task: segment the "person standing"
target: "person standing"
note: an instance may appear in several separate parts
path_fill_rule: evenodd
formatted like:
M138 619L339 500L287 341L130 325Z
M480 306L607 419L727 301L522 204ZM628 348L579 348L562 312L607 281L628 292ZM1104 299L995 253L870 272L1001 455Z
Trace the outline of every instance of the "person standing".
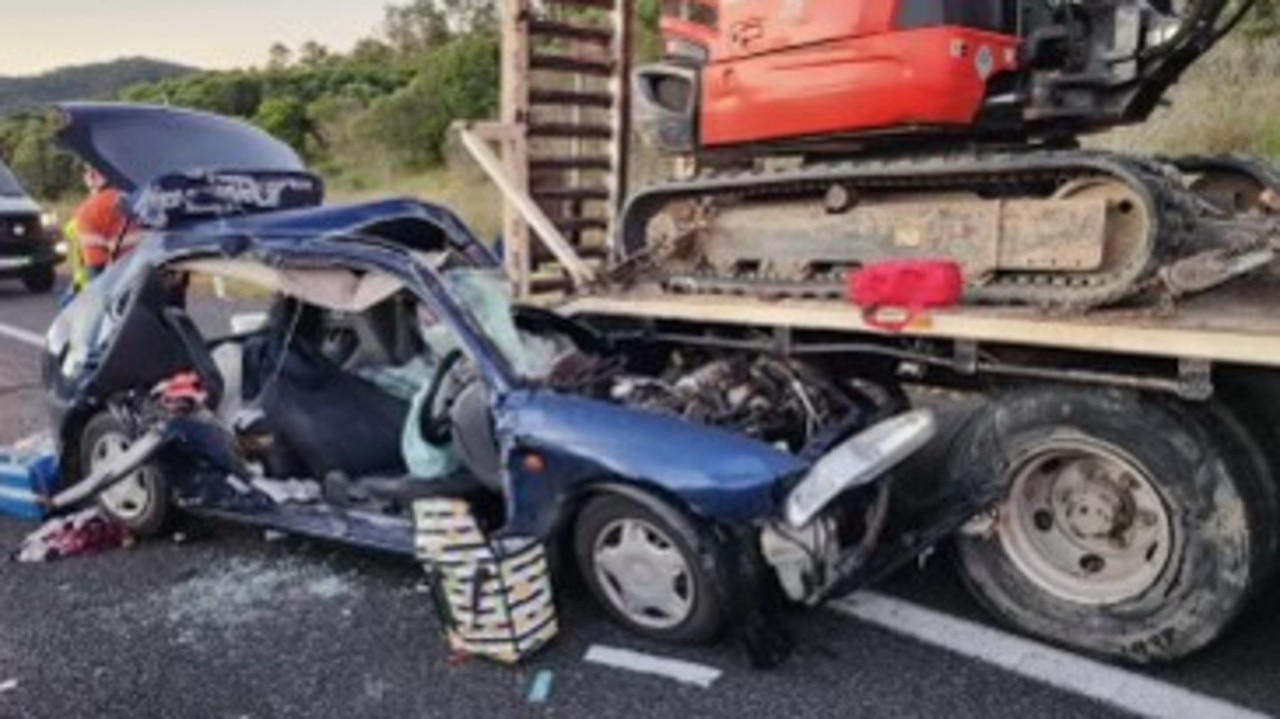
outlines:
M123 194L111 185L104 175L92 167L85 167L84 180L90 194L77 210L74 219L75 231L82 267L90 279L98 275L109 266L127 255L137 245L137 237L122 206Z
M60 300L61 305L65 307L81 292L85 289L90 279L84 263L76 220L73 218L66 222L62 229L62 237L65 244L65 255L70 273L70 283Z

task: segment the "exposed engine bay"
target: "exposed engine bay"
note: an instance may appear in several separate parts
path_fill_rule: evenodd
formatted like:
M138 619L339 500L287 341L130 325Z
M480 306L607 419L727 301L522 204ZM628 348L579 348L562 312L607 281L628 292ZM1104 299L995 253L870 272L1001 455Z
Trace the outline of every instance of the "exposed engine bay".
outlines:
M796 361L764 356L738 354L692 362L679 356L667 370L657 377L622 374L613 379L610 398L632 407L671 414L687 420L719 427L798 452L825 431L836 425L857 406L849 394L824 378L813 368Z

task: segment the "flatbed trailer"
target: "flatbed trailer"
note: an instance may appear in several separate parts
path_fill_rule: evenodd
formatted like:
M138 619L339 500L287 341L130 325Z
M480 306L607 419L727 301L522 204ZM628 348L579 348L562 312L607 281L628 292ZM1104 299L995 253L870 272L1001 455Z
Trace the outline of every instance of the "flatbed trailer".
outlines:
M1024 308L967 306L928 311L897 332L869 324L851 303L827 300L769 299L748 296L672 294L653 287L590 294L565 300L558 308L572 315L639 318L654 322L690 322L763 329L872 335L898 344L911 339L948 341L976 346L1008 345L1175 360L1202 368L1204 363L1227 363L1280 369L1280 283L1243 283L1166 307L1138 307L1097 311L1079 316Z
M1135 300L1129 306L1072 314L1027 308L967 305L925 312L896 332L870 323L852 302L673 293L662 287L662 266L647 275L613 265L623 253L615 220L628 197L628 169L636 166L628 125L634 0L504 0L502 18L504 65L502 122L463 126L463 143L505 196L505 260L519 296L586 320L621 344L634 337L675 352L772 354L807 363L834 383L884 390L876 395L893 405L912 401L903 386L975 393L985 401L943 451L935 472L947 491L1000 491L1004 502L969 522L952 541L960 576L983 605L1011 627L1051 642L1110 658L1137 662L1170 661L1204 648L1223 633L1273 575L1280 553L1280 275L1272 268L1178 300Z

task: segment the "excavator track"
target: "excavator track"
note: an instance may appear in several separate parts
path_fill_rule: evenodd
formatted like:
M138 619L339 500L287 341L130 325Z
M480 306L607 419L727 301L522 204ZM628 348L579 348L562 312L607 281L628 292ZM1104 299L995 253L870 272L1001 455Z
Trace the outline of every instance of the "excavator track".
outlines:
M783 297L832 297L843 293L843 274L865 262L902 257L953 257L967 270L969 302L1029 305L1068 310L1085 310L1117 303L1143 290L1162 268L1181 257L1197 227L1205 202L1186 186L1178 166L1150 159L1095 151L1048 151L1011 154L809 165L796 169L711 176L649 188L632 197L619 222L623 260L648 258L668 292L721 293Z
M1274 214L1280 211L1280 167L1263 157L1241 154L1220 155L1191 155L1160 159L1192 178L1187 184L1191 190L1223 211L1235 214L1248 213Z

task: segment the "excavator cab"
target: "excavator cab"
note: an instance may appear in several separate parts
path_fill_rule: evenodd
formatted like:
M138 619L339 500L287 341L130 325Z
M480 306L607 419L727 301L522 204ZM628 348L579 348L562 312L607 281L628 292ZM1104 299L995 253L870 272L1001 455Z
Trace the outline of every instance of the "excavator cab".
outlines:
M661 22L667 55L663 63L640 68L635 76L637 126L658 147L668 152L706 156L727 152L739 158L790 152L848 155L897 149L905 137L936 140L924 146L955 143L1024 144L1033 139L1070 140L1082 133L1145 120L1180 74L1241 19L1252 2L1233 5L1227 0L990 0L984 3L961 0L739 0L722 4L714 0L667 0Z
M989 79L1016 70L1018 39L1002 31L1015 25L999 10L976 11L971 4L941 0L903 0L897 4L822 0L741 0L718 7L696 0L668 4L678 15L664 15L662 26L669 56L665 64L639 69L637 80L641 126L667 151L686 152L852 135L911 127L966 127L973 123L986 98Z

